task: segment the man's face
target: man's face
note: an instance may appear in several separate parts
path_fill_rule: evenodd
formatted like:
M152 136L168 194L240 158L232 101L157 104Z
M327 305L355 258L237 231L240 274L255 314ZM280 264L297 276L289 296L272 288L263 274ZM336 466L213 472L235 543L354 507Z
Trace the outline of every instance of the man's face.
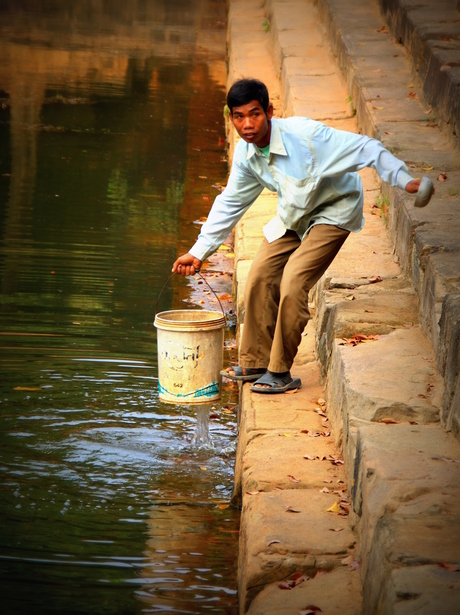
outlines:
M234 107L233 111L230 115L231 120L237 132L242 139L249 143L253 143L259 147L264 147L268 145L270 141L271 126L270 121L273 115L273 107L270 102L266 114L258 101L254 100L244 105L238 107Z

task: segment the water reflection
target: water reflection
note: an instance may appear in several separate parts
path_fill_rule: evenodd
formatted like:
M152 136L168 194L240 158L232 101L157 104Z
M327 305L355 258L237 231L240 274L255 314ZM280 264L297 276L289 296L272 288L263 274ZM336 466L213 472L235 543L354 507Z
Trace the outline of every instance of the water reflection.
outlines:
M101 0L49 1L4 0L0 5L0 378L0 589L5 612L68 613L208 612L236 614L235 583L238 514L227 506L231 491L236 427L235 392L230 387L215 408L205 410L162 404L157 396L155 331L152 325L154 300L169 272L171 263L198 232L193 222L205 214L226 175L221 114L224 96L225 2L220 0L126 0L107 3ZM193 296L184 280L174 280L162 299L163 309ZM214 267L217 286L229 281Z

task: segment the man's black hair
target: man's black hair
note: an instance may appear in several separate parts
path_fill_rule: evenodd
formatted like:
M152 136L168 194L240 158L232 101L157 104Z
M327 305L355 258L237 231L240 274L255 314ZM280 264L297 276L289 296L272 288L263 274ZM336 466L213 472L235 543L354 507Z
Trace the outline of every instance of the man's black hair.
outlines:
M227 94L227 105L231 113L233 113L233 108L247 104L254 100L258 101L266 114L269 103L269 96L267 88L264 83L256 79L249 79L245 78L234 82Z

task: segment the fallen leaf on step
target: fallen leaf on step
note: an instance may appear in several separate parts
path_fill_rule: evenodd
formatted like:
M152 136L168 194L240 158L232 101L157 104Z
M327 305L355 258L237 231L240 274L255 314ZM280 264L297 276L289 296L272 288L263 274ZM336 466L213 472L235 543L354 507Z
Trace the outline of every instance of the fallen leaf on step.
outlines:
M332 479L323 479L322 483L323 482L329 484L331 484L333 482Z
M335 513L339 512L339 508L337 502L335 502L328 510L327 508L327 512Z
M257 491L253 491L251 492L248 491L244 492L248 495L254 496L252 495L257 495L260 493Z
M439 563L438 564L439 567L447 569L448 571L455 572L460 571L460 565L458 564L454 564L443 562Z
M282 541L278 540L273 540L269 542L267 546L269 547L270 546L273 544L278 544Z
M417 93L412 91L413 92L409 92L408 97L412 99L417 100L419 99L419 97Z
M330 490L326 487L322 487L324 488L319 491L325 493L330 493Z
M293 389L285 391L285 394L293 394L297 393L298 389L298 388L294 389Z
M347 299L345 300L352 301L355 299L354 295L349 295L345 297Z
M440 173L440 174L437 178L437 180L441 182L445 182L447 179L447 175L444 173Z
M317 401L318 405L322 406L326 406L326 402L327 403L325 399L323 398L317 398L319 399Z
M292 508L291 506L287 506L285 510L286 510L286 512L296 513L300 513L301 511L297 509Z
M314 613L318 612L322 612L322 609L316 606L312 605L309 605L303 609L300 611L299 610L299 615L314 615Z
M294 476L292 475L288 475L289 480L294 483L300 483L301 481Z
M345 528L329 528L329 531L338 532L344 531L342 530Z
M372 283L374 283L382 281L382 277L380 276L373 276L369 278L369 282Z
M390 418L383 418L378 421L379 423L390 424L396 424L401 422L401 421Z
M305 454L304 459L311 460L321 459L320 458L319 456L312 456L306 455Z

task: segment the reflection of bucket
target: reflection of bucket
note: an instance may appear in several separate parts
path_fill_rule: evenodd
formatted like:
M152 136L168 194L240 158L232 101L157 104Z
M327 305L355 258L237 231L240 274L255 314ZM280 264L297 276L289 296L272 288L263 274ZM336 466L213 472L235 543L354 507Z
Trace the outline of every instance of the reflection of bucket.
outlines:
M220 399L221 377L220 372L223 367L223 344L225 317L223 313L205 310L175 310L157 314L154 323L157 329L159 392L160 399L167 402L182 403L202 403Z

